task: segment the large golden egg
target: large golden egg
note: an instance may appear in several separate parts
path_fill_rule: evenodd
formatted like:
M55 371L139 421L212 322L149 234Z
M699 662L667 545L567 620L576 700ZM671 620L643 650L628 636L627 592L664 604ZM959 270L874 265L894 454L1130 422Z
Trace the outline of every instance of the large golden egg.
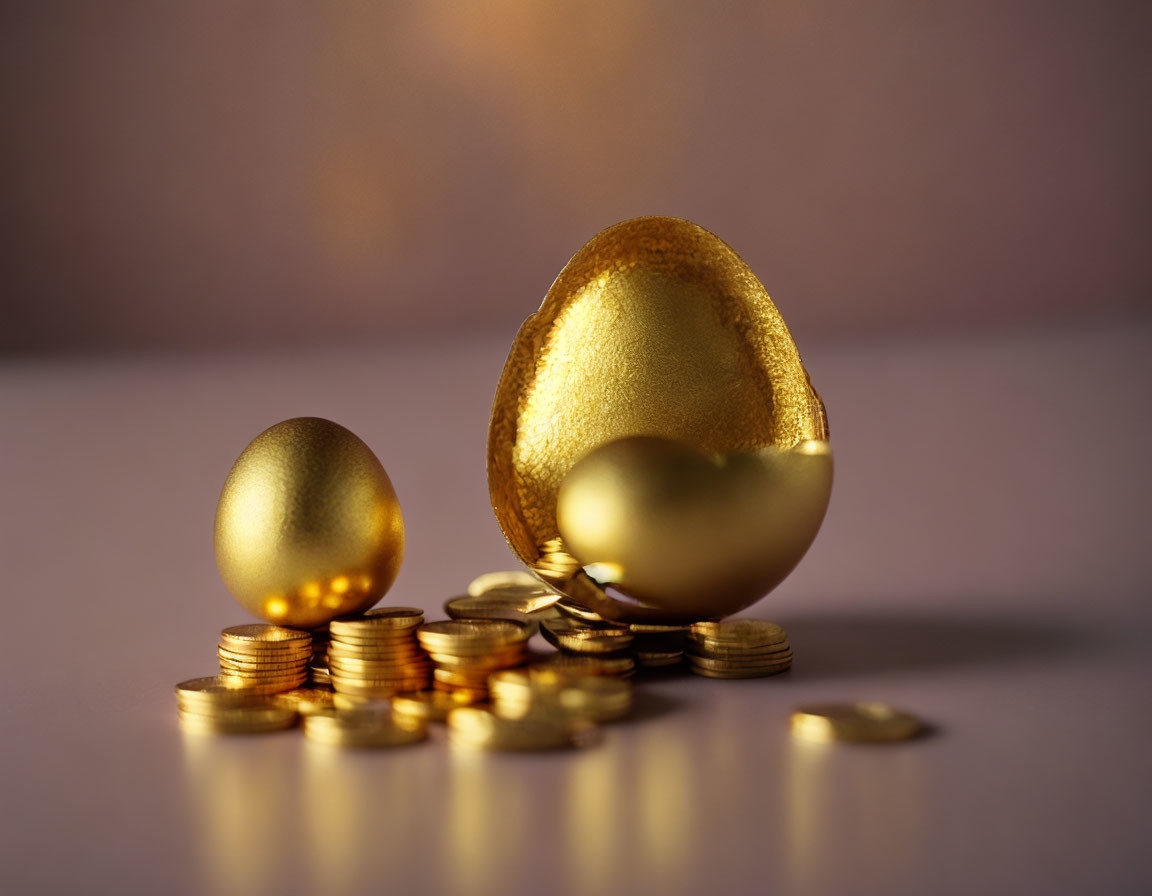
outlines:
M385 468L362 440L345 428L325 419L305 417L283 421L258 435L236 460L223 486L215 517L215 553L220 575L233 596L253 615L272 623L301 628L318 627L339 616L367 610L387 592L396 578L404 554L404 528L399 502Z
M565 594L610 618L668 620L722 616L748 605L772 587L803 553L795 536L781 540L781 528L760 518L742 518L748 528L728 559L741 567L725 578L691 577L691 591L664 587L671 577L644 575L641 584L630 583L619 550L609 550L595 515L581 517L582 533L569 525L563 538L557 515L561 485L575 464L596 449L621 439L644 436L668 440L708 458L775 456L801 446L798 466L825 469L830 487L830 453L805 443L827 443L827 416L783 319L756 276L732 249L710 232L679 218L648 217L629 220L599 233L567 263L536 312L520 328L497 388L489 430L488 471L491 502L506 539L521 560ZM597 474L586 477L578 491L583 497L615 487L611 464L602 459ZM579 568L589 564L615 572L611 584L633 602L614 600ZM652 475L695 489L699 481L674 472L675 463L662 454ZM829 489L812 487L804 519L820 524L827 502ZM769 562L746 568L750 538L761 550L778 554ZM747 474L742 481L763 497L774 474ZM642 490L622 488L611 500L618 508L643 500ZM643 527L628 534L630 557L647 536ZM638 506L620 512L620 519L646 520L647 511ZM679 527L678 542L665 538L664 545L689 541L696 524ZM730 516L747 513L747 502L731 498ZM646 569L664 552L671 564L674 556L662 547L645 557ZM644 466L631 459L625 466L633 474Z

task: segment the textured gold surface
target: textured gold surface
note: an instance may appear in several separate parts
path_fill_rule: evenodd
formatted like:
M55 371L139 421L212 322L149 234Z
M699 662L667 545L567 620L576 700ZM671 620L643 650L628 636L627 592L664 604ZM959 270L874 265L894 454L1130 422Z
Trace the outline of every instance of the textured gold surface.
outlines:
M823 405L810 384L791 335L760 282L742 260L718 238L687 220L650 217L630 220L601 232L574 256L551 287L539 311L526 321L516 338L497 389L489 431L488 464L490 493L496 516L513 550L528 566L535 566L544 544L557 537L556 505L561 482L575 463L589 451L615 439L646 434L677 440L714 455L756 451L772 444L786 449L808 440L827 440L828 432ZM656 605L664 595L650 595Z
M321 418L295 418L275 425L258 436L239 457L224 483L215 518L215 553L221 577L236 599L255 616L280 625L310 628L371 607L387 592L399 570L404 552L404 532L400 506L386 471L369 448L349 430Z

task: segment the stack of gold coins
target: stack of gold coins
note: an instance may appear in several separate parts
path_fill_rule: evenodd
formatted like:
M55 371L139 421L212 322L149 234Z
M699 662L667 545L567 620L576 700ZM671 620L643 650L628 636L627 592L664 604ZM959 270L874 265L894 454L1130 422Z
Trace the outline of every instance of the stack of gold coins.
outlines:
M252 689L229 686L225 677L209 677L185 681L176 685L177 706L181 726L184 730L205 733L250 734L277 730L293 726L298 716L294 708L273 703L268 696L254 693Z
M460 619L429 623L422 626L417 633L420 645L429 653L435 665L433 672L434 688L454 694L461 700L481 701L488 697L488 678L491 672L520 665L525 661L527 643L532 628L526 623L503 619L467 620Z
M450 712L447 719L450 743L454 746L484 750L534 750L557 749L578 745L585 740L592 727L572 722L559 715L530 715L520 718L509 718L498 715L488 709L477 707L461 707Z
M332 686L336 692L356 697L381 698L408 691L418 691L427 687L430 664L417 642L415 634L423 619L423 611L414 608L397 607L372 610L362 616L332 621L329 626L328 669Z
M757 620L741 619L723 622L701 622L692 624L688 636L688 659L691 670L696 674L708 677L729 679L759 677L780 673L791 667L792 652L787 635L781 627L773 623Z
M546 640L563 652L581 655L626 655L634 643L634 634L625 626L579 620L567 617L555 618L541 622L541 633Z
M559 599L554 608L566 616L594 627L624 628L632 635L631 652L639 669L665 671L679 667L683 661L685 653L685 637L688 630L687 626L646 623L615 624L605 620L592 610L566 599Z
M307 632L266 624L232 626L222 631L217 652L221 673L230 686L244 688L260 693L276 693L300 687L308 679L308 667L312 654L312 636Z
M791 715L791 728L793 735L801 739L824 743L840 741L869 742L873 743L906 740L922 732L922 724L912 715L896 710L887 704L873 702L853 704L823 704L798 707Z
M383 748L409 745L424 740L427 736L427 722L408 715L394 714L389 706L383 704L370 707L317 713L305 716L303 723L305 736L311 741L327 745L356 748Z

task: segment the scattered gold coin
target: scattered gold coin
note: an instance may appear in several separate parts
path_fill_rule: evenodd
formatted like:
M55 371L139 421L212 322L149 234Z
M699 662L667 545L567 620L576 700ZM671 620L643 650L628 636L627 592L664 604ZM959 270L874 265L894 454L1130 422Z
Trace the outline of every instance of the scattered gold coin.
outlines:
M910 739L922 730L922 724L911 714L899 711L884 703L868 702L852 704L816 704L797 707L791 715L791 732L798 738L819 742L851 741L858 742L890 742Z

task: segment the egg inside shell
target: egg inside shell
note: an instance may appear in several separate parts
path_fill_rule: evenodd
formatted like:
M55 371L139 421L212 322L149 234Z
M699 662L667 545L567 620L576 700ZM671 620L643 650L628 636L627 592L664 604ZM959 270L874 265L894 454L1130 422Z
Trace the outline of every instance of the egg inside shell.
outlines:
M643 607L611 602L579 568L588 560L570 558L556 518L561 485L575 464L599 447L624 438L658 437L713 456L752 455L768 447L786 451L806 442L828 442L825 408L812 386L784 319L749 266L719 238L691 222L665 216L627 220L596 235L564 267L536 312L520 327L496 391L489 430L488 469L490 496L498 522L516 555L557 589L609 618L660 621L714 617L748 598L713 600L705 591L694 598L645 590Z

